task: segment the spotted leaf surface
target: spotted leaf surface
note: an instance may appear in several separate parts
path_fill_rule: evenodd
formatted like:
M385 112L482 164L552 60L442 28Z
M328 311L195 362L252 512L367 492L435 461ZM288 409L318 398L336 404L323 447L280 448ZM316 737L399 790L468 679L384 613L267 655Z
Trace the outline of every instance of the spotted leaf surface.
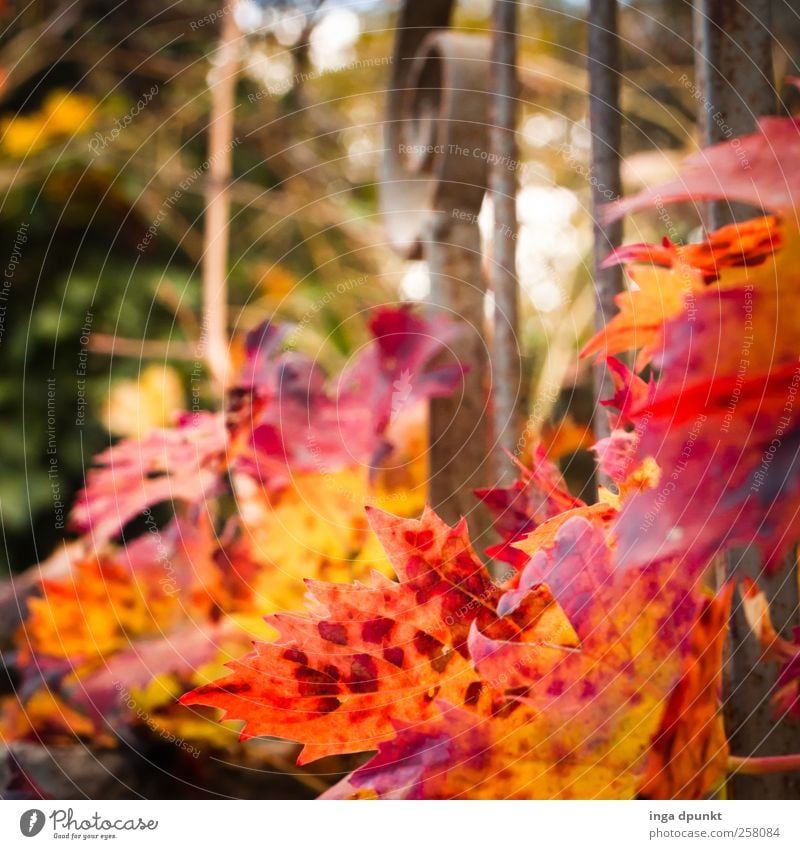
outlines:
M467 645L471 624L476 623L490 635L530 643L574 644L575 634L546 587L535 588L513 612L500 616L497 605L503 595L469 545L464 522L452 529L427 510L421 520L405 520L372 510L369 519L400 580L396 583L376 574L368 582L349 585L309 582L309 615L279 614L268 619L280 634L277 644L258 643L253 655L230 664L232 675L195 691L182 699L184 704L204 704L223 708L225 718L245 720L244 736L273 735L305 743L299 762L303 763L333 753L368 751L395 735L397 723L419 722L438 715L440 700L476 713L490 713L506 700L475 675Z
M462 707L442 702L441 715L418 723L399 723L396 737L378 745L378 755L326 794L331 798L530 798L541 799L632 798L660 777L676 798L697 798L724 773L724 759L716 747L718 695L715 688L720 666L718 632L724 633L724 614L708 616L709 604L695 590L696 579L668 560L633 577L617 571L603 531L580 516L561 526L552 545L535 553L516 586L499 600L498 613L511 616L530 592L548 582L574 627L579 641L572 645L544 642L530 644L489 636L474 621L468 644L477 672L492 688L504 691L516 705L485 713L466 712ZM666 741L689 738L698 713L713 718L700 730L708 744L689 757ZM674 710L677 703L695 706L697 713L675 718ZM687 783L680 778L692 768L706 778Z

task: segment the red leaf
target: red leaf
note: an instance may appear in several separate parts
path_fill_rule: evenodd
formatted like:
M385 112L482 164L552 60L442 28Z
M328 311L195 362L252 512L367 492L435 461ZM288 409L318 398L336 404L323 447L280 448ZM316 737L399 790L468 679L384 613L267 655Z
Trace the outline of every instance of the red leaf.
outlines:
M648 189L633 197L615 201L605 208L604 221L611 221L637 210L671 202L721 200L747 203L760 208L775 210L789 209L800 204L800 172L790 164L800 160L800 120L792 118L768 118L760 118L757 132L703 149L689 157L682 166L680 178L657 187Z
M248 336L248 361L243 372L242 388L254 391L263 402L252 415L253 433L250 456L241 460L239 466L265 482L287 465L295 471L331 471L367 464L374 465L388 449L384 434L393 417L421 401L449 394L459 384L466 367L454 362L436 363L458 331L457 326L441 315L429 321L414 315L408 307L378 309L369 324L376 339L356 356L334 381L329 381L319 366L301 353L280 351L281 331L268 324Z
M800 383L800 370L796 358L795 310L786 297L779 302L775 294L745 288L707 293L696 301L694 320L674 319L664 327L664 353L657 364L663 371L653 398L630 412L640 434L636 450L637 462L652 456L663 472L657 487L636 494L624 503L617 525L622 563L642 563L661 557L683 554L706 560L723 546L755 543L773 565L800 531L800 418L800 405L794 402Z
M493 528L503 538L501 543L487 548L486 553L489 557L506 562L519 569L523 567L528 557L512 544L523 539L544 522L568 510L585 506L584 502L568 493L564 487L560 472L548 458L543 446L539 445L536 449L531 470L514 459L521 476L510 486L476 490L475 495L485 503L494 517Z
M163 502L197 504L213 493L224 456L226 439L222 417L204 412L185 415L175 428L153 431L144 441L124 440L95 457L96 468L89 472L86 487L80 494L71 514L71 525L78 532L89 535L94 546L99 547L120 532L124 525L151 507Z
M595 798L634 797L645 779L651 780L657 759L676 785L676 797L694 798L723 775L724 765L712 743L697 752L697 766L705 777L688 785L682 780L688 761L664 749L668 734L691 735L691 719L717 710L717 693L705 683L719 676L719 652L707 650L706 604L692 588L699 577L666 560L631 574L615 570L603 530L581 518L574 518L559 528L552 545L534 553L517 586L498 602L498 613L510 615L547 579L574 626L580 641L571 645L550 641L521 642L486 633L473 621L468 647L479 675L488 687L505 691L517 704L502 706L489 713L465 711L461 706L442 703L440 716L418 722L398 722L396 738L380 743L378 755L326 794L327 798ZM675 693L698 695L697 712L685 725L676 726L669 711L679 697ZM717 726L700 728L704 740L715 741Z
M498 638L567 641L575 637L546 588L530 593L524 604L507 617L498 617L497 604L502 594L470 547L464 521L452 530L428 509L420 521L400 519L372 509L369 519L397 572L399 584L375 574L368 584L340 585L309 581L310 616L282 614L267 619L281 634L276 644L256 643L256 654L230 664L232 675L184 696L181 703L211 705L224 709L226 718L246 720L243 736L272 735L305 743L300 764L329 754L370 750L395 735L395 722L416 722L438 715L437 698L474 710L489 711L494 694L479 681L468 659L467 640L472 622Z

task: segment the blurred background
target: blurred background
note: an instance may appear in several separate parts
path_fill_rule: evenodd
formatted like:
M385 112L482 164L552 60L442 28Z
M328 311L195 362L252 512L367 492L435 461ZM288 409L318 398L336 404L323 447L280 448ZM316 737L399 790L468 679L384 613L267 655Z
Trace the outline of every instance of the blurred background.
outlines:
M237 3L83 0L12 3L0 2L0 226L4 272L0 297L0 508L3 538L1 570L19 570L45 557L64 533L64 517L92 456L115 439L167 423L178 409L215 404L205 370L195 357L200 330L203 199L207 188L210 88L222 62L219 31L230 13L240 29L232 157L229 333L235 334L272 315L304 323L303 344L324 346L323 360L334 369L363 338L339 320L377 302L425 299L429 284L423 264L402 262L391 250L376 210L376 173L381 154L381 120L397 3L243 0ZM523 3L521 29L520 177L518 263L524 295L523 320L532 413L558 459L584 448L591 403L570 392L573 409L567 409L562 390L587 380L574 372L574 354L589 332L591 313L587 106L582 1ZM623 7L625 190L666 178L694 143L697 105L692 88L691 4L677 0L639 0ZM486 29L489 0L462 0L455 22L466 29ZM796 32L794 4L775 3L776 34ZM636 238L660 237L663 223L641 217ZM778 73L790 71L796 44L781 44ZM361 280L329 303L318 305L332 284ZM678 214L671 237L684 238L698 222Z

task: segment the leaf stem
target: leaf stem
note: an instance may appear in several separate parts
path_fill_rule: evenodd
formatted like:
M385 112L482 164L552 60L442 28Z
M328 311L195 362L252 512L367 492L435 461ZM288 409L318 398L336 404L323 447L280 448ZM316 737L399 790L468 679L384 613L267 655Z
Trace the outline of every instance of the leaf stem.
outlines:
M728 760L728 770L739 774L754 775L760 775L795 770L800 770L800 753L791 755L764 757L744 757L730 756Z

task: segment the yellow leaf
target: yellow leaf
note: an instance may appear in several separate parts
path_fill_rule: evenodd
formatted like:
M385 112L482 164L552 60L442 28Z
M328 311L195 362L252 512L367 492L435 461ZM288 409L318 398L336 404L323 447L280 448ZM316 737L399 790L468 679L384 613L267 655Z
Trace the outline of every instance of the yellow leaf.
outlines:
M151 430L171 424L176 413L185 408L185 394L179 374L171 367L159 365L150 365L142 370L138 380L120 380L113 385L104 404L103 419L106 428L115 435L139 438L146 436Z

